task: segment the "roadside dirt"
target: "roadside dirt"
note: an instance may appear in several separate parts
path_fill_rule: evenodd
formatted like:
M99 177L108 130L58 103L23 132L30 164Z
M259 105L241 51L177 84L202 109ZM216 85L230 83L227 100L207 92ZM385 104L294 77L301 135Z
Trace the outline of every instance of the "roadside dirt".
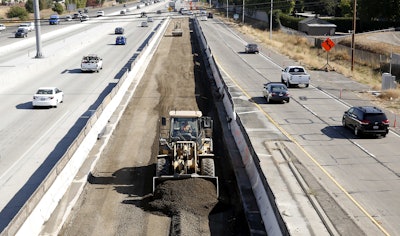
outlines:
M213 235L235 235L236 227L241 227L240 236L245 232L245 223L241 215L238 199L233 196L227 197L232 194L222 190L224 197L217 199L215 185L203 179L190 179L175 181L167 181L158 186L155 197L152 197L152 178L155 173L156 156L158 152L158 134L159 118L168 115L169 110L201 110L204 115L212 116L212 109L209 94L210 89L204 87L204 73L200 72L201 63L198 55L192 45L190 26L188 18L181 18L172 20L147 70L110 139L87 183L81 196L61 230L60 235ZM183 31L183 37L172 37L171 33L174 25L178 20L181 24ZM225 182L232 183L232 179Z

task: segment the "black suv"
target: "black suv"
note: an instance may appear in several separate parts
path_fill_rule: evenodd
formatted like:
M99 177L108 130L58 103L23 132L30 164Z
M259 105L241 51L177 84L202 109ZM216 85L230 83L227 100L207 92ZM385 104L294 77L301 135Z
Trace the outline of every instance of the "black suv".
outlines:
M370 134L378 136L382 136L385 137L388 133L389 121L386 116L384 112L380 109L375 107L369 106L361 106L357 107L351 107L349 110L345 111L342 119L342 123L344 127L348 127L354 130L354 134L357 136L360 136L364 134Z
M247 44L245 47L245 53L259 53L258 45L256 44Z
M115 34L124 34L124 28L120 27L116 27L115 30Z
M15 33L15 38L24 38L28 36L28 30L24 28L18 28L16 32Z

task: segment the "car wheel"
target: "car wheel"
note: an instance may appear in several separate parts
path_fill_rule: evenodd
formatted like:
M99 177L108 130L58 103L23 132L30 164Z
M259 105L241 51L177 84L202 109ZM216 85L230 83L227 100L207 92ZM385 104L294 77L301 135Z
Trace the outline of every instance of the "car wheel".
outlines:
M358 127L356 126L354 129L354 134L355 136L359 136L360 135L360 131Z
M306 84L305 87L309 87L309 84Z
M289 103L290 99L287 99L286 102Z

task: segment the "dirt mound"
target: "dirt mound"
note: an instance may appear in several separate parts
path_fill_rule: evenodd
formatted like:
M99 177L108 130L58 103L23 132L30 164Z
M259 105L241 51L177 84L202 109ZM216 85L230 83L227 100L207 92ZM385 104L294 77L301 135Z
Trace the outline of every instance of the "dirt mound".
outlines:
M160 211L169 216L179 215L183 211L202 216L208 216L209 214L219 201L216 192L216 188L213 183L207 180L199 178L189 178L191 179L175 180L169 180L158 185L154 192L153 201L149 203L150 207L154 210Z

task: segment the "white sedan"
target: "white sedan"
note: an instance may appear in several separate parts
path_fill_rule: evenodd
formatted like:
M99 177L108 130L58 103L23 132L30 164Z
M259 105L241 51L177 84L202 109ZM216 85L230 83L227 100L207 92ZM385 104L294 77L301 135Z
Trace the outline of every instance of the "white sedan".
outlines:
M32 105L34 108L40 106L53 107L57 107L58 103L62 103L63 101L64 93L59 89L55 87L42 87L37 90L33 97Z

